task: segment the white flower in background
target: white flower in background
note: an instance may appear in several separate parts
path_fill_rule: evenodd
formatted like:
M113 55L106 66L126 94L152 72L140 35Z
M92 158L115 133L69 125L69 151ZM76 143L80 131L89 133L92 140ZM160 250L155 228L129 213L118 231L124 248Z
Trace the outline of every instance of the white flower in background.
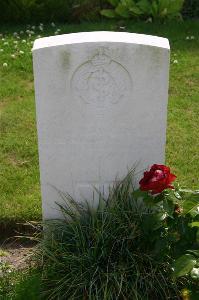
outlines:
M37 38L41 38L41 35L38 35Z
M173 62L174 64L178 64L178 60L174 60Z
M196 38L193 36L191 36L190 39L192 39L192 40Z
M191 38L188 36L187 35L186 40L189 40Z
M174 56L177 56L176 52L175 54L174 52Z
M5 45L9 45L9 43L7 42L2 43Z
M9 65L7 63L3 63L3 67L7 67Z
M0 37L3 37L3 34L0 33Z
M35 30L35 26L30 27L34 30Z
M23 41L22 39L22 43L26 43L26 42L25 38Z
M52 27L55 27L55 23L53 21L51 24Z
M27 35L29 32L30 34L30 30L26 30Z
M41 26L39 26L40 31L43 31L43 27Z
M40 23L40 26L43 26L43 23Z
M15 46L14 44L14 48L17 49L18 47L17 43Z
M14 31L13 36L17 36L18 34L19 33L15 32Z
M34 42L35 41L31 41L30 44L33 44Z
M58 28L57 31L58 32L60 32L62 30Z
M20 31L20 34L24 34L24 31Z
M20 39L20 36L15 37L18 39Z
M34 31L30 31L30 34L35 34L35 32Z
M18 41L16 40L12 42L15 44L18 44Z
M57 35L58 34L57 30L55 33L54 31L54 35Z
M0 51L1 52L3 52L5 50L1 48Z
M2 41L5 41L5 38L2 38Z
M16 58L15 54L11 54L12 59L13 58Z
M20 54L24 54L24 51L20 50L19 52Z

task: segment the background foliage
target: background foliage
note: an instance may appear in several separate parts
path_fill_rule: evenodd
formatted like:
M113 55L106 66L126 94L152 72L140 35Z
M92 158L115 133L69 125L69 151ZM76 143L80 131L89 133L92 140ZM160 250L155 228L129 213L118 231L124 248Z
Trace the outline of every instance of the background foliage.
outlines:
M162 20L174 18L182 18L180 13L182 9L184 0L107 0L111 6L111 8L101 10L101 14L108 18L131 19L133 18L146 20L149 21L158 20Z
M43 22L57 21L66 22L88 20L92 21L100 19L100 11L110 5L110 2L115 3L119 1L110 0L67 0L5 0L1 0L0 15L0 22L2 23L6 22L13 23L19 23L36 22L34 21ZM199 4L198 0L185 0L183 9L182 11L184 16L187 17L194 18L199 16ZM173 0L176 2L180 0ZM170 2L171 0L167 0Z
M199 1L197 0L185 0L184 3L183 9L182 12L184 17L191 18L198 18L199 16Z
M11 22L16 23L14 22L24 23L32 21L40 21L61 20L59 21L67 20L70 16L74 0L55 0L57 1L51 0L4 0L1 4L1 10L0 14L1 22Z

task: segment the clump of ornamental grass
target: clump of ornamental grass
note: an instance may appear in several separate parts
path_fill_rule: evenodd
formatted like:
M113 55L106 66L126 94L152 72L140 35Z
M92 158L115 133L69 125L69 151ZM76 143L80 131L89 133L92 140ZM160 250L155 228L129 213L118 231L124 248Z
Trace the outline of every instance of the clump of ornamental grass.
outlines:
M66 201L60 208L64 216L63 220L50 221L45 224L45 234L40 246L40 254L42 254L42 282L43 298L48 299L74 299L105 300L128 299L143 300L180 299L182 288L188 288L191 279L183 276L178 279L174 278L173 265L174 259L179 256L178 242L180 244L180 234L177 226L182 223L182 219L187 217L181 215L179 200L175 199L173 190L166 190L156 196L152 196L146 191L134 190L132 182L132 172L130 172L124 180L116 184L110 191L108 199L104 199L103 195L99 193L99 199L98 206L94 208L88 204L80 204L70 197L62 194ZM194 247L193 241L187 242L186 243ZM192 239L195 239L194 232L192 232ZM188 222L186 218L184 225ZM178 202L178 212L176 209Z

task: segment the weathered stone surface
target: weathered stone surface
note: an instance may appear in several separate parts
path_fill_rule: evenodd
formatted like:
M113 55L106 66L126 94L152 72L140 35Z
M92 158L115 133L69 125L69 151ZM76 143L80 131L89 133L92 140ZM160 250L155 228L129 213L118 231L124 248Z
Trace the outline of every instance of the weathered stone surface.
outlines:
M169 44L167 39L151 36L127 33L105 32L90 32L64 35L39 39L35 41L33 52L36 103L42 197L44 219L61 217L55 202L62 202L58 190L68 193L79 201L93 198L93 187L106 191L115 178L120 178L126 174L128 169L137 164L137 170L142 170L152 163L164 163L165 147L168 88Z

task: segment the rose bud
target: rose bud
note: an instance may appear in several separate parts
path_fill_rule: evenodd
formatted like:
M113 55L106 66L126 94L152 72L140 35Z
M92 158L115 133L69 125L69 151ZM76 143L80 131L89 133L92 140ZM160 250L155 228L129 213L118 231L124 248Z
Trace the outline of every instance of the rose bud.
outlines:
M176 214L181 214L183 212L183 208L181 208L179 204L175 204L174 211Z

